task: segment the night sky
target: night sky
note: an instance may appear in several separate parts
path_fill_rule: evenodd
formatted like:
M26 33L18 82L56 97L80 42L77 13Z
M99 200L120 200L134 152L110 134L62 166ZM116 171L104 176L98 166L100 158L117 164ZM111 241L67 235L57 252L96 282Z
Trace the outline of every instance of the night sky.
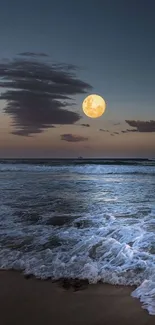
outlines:
M151 0L116 0L95 0L84 1L58 0L54 1L44 0L0 0L0 157L76 157L80 156L89 157L155 157L155 13L155 2ZM86 96L92 93L102 95L107 104L106 112L101 118L93 119L86 117L82 110L82 102Z

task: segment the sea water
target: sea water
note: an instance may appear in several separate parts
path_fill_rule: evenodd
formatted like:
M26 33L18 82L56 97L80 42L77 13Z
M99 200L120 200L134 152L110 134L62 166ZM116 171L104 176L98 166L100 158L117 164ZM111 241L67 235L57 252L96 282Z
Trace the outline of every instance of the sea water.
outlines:
M54 279L65 278L72 278L87 279L91 283L102 281L107 283L125 285L135 285L137 289L133 291L132 296L140 298L143 308L147 309L150 314L155 315L155 161L147 160L47 160L0 160L0 268L22 270L26 274L32 274L37 277L43 279L50 277Z

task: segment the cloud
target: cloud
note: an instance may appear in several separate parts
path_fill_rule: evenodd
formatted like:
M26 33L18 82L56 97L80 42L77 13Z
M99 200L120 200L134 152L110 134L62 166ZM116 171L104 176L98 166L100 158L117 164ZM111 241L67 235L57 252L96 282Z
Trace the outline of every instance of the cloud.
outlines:
M83 137L78 135L68 134L62 134L61 136L61 140L63 140L69 142L78 142L87 141L88 139L87 137Z
M126 122L129 126L137 128L132 130L126 130L129 132L155 132L155 121L153 120L148 121L130 120L126 120Z
M117 135L120 133L118 132L112 132Z
M81 124L81 126L87 127L91 127L90 126L89 124Z
M117 123L112 124L116 126L122 124L119 122Z
M127 129L126 132L138 132L138 130L136 129Z
M16 130L12 132L12 134L22 136L32 137L32 134L35 134L33 133L37 134L41 133L45 130L43 129L36 129L36 126L34 129L33 125L30 129L30 125L28 128L24 128L22 131L22 129L20 130ZM48 126L51 128L55 128L55 126L51 125L53 126Z
M127 129L125 130L120 131L123 133L135 132L138 132L138 130L136 129Z
M73 99L74 95L87 93L92 87L91 85L77 78L77 73L78 69L76 66L69 64L46 63L33 58L36 53L25 52L27 57L19 57L9 61L0 61L0 87L6 90L0 94L0 99L6 101L6 105L4 108L4 112L12 117L14 129L13 134L24 136L28 136L31 134L36 134L42 132L47 128L53 127L53 125L66 125L73 124L80 120L81 116L76 112L66 109L73 104Z
M101 128L100 130L99 128L99 131L104 132L109 132L109 130L106 130Z
M23 56L28 56L28 57L30 56L35 57L39 57L37 56L42 57L48 57L48 55L44 53L40 53L28 52L21 52L23 53L19 53L18 55Z

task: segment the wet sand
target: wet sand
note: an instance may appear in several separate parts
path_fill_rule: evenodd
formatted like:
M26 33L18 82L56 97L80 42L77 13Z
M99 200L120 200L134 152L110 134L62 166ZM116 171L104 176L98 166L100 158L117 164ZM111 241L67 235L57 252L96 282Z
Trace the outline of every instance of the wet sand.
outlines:
M50 280L44 281L33 278L34 277L26 279L22 273L11 271L0 271L0 325L75 325L94 325L121 324L125 325L129 324L136 325L142 325L147 324L151 325L155 324L155 316L150 316L147 311L142 309L139 300L132 298L130 295L133 288L116 286L112 286L107 284L87 285L81 286L77 285L74 287L60 283L54 283Z

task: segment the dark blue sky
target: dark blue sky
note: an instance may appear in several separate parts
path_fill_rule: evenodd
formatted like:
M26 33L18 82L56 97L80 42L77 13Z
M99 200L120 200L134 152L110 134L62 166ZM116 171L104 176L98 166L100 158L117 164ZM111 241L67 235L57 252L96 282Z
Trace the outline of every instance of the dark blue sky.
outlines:
M155 35L155 2L152 0L145 1L135 0L116 0L85 1L80 0L76 1L66 0L49 1L31 0L24 1L16 0L1 0L0 17L0 59L7 58L12 59L17 54L23 52L44 52L51 56L52 60L77 65L82 69L77 74L82 80L89 83L93 88L93 92L97 93L103 96L107 102L107 111L105 115L105 120L116 120L120 121L129 120L155 120L155 114L155 43L154 39ZM83 95L75 96L78 111L80 108Z

